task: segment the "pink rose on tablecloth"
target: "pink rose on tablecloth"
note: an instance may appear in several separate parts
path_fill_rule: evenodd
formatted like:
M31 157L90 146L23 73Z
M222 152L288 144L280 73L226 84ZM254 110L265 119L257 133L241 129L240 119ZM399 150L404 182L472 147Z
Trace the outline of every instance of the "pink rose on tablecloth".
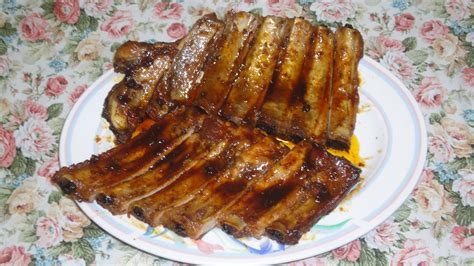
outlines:
M118 38L123 36L129 33L136 23L133 19L131 11L127 10L119 10L115 12L114 16L108 19L101 25L100 29L108 33L110 37L114 38Z
M25 110L25 114L27 118L32 117L37 117L35 118L46 120L48 117L47 108L40 104L28 99L24 103Z
M454 227L451 232L452 234L450 238L451 240L457 248L465 252L473 252L474 250L474 228L470 228L463 226L454 226Z
M382 59L382 61L387 67L393 73L402 80L406 82L410 82L415 78L415 73L412 61L403 53L392 51L388 51Z
M267 5L271 14L273 15L282 16L292 17L301 15L302 11L302 8L297 4L295 0L267 0Z
M327 22L343 22L350 18L354 16L355 8L351 0L320 0L310 5L310 10L316 13L318 19L323 20Z
M424 77L419 87L415 92L415 98L420 105L425 108L434 108L438 107L442 104L445 99L447 93L446 88L444 88L436 77Z
M445 2L445 6L446 10L450 15L451 20L455 20L456 21L466 19L471 15L471 12L468 5L466 5L466 1L460 0L449 0Z
M85 13L90 16L94 16L95 17L100 16L104 14L108 11L111 6L112 2L112 0L85 0L83 5Z
M11 62L10 61L6 55L2 55L4 56L0 56L0 77L5 77L9 74L10 70L10 66Z
M37 184L37 178L30 178L25 180L24 180L20 186L14 190L10 196L7 201L8 208L10 214L24 214L28 213L37 208L38 205L40 204L41 198L39 194L36 190Z
M55 138L51 129L44 120L41 120L34 117L31 117L13 133L18 145L21 149L24 156L31 158L35 160L39 160L45 157L47 153L53 149L55 141Z
M421 32L422 37L428 42L431 43L435 40L439 38L444 37L448 34L449 30L450 29L439 20L431 20L426 22L422 25Z
M403 32L403 31L407 31L413 28L415 21L415 17L410 13L402 13L402 14L395 16L395 30Z
M459 179L457 179L453 182L452 187L453 191L457 192L460 194L461 200L464 206L474 206L474 171L470 169L462 169L458 171L458 173L462 177Z
M400 239L399 235L397 234L400 230L399 226L392 221L394 220L388 220L383 223L368 233L365 237L366 242L369 247L383 251L389 251L392 246Z
M397 253L395 255L392 259L391 264L393 266L415 265L420 266L428 266L432 264L433 256L427 247L424 241L420 239L409 239L404 243L404 248Z
M26 40L31 41L45 40L49 38L49 26L48 22L44 19L37 13L32 13L21 20L20 24L19 24L22 37Z
M179 39L183 37L187 34L187 29L185 25L181 23L176 22L171 24L170 25L166 30L168 35L168 36L174 39Z
M379 38L378 39L383 47L386 51L396 51L403 52L405 49L405 47L402 42L396 39L394 39L383 37L382 36Z
M444 137L440 135L434 135L430 137L429 138L429 144L428 148L429 152L433 154L434 161L435 160L441 162L447 162L453 159L454 157L454 152L452 148Z
M433 222L439 221L442 217L453 212L454 208L454 204L449 200L448 195L443 186L436 180L432 180L431 182L423 183L419 184L415 193L414 197L418 206L418 211L421 216L427 220Z
M68 198L64 197L60 199L59 205L62 215L62 225L64 240L69 242L70 241L75 241L83 236L83 228L87 226L91 223L89 219L80 211L75 203Z
M68 84L68 82L64 76L60 75L58 76L52 77L48 79L45 90L45 95L50 97L57 96L61 95L65 90Z
M244 0L244 3L249 4L254 4L256 0Z
M92 33L86 38L80 41L75 50L77 57L80 61L90 61L94 60L98 57L99 57L103 49L103 45L97 32L93 32L95 33Z
M183 11L184 10L181 4L177 3L174 3L162 2L155 5L154 10L155 14L161 19L180 19Z
M55 218L49 217L40 217L36 223L36 234L38 237L36 244L40 247L47 248L58 245L63 239L63 232L58 222Z
M84 84L76 87L71 93L68 98L68 100L69 104L74 105L76 102L88 87L86 84Z
M16 155L16 144L15 139L12 132L6 129L0 124L0 167L8 167L12 164L14 159Z
M433 171L431 169L425 168L425 170L424 168L421 174L420 181L420 182L424 182L427 183L432 181L434 177Z
M37 173L38 175L44 177L49 181L51 181L51 179L54 174L58 169L59 171L59 159L57 155L54 156L43 164L38 170Z
M463 47L458 38L452 34L448 34L443 38L439 38L433 41L432 44L435 55L444 60L451 63L465 56L466 52Z
M224 249L221 245L215 244L211 244L204 241L200 239L196 240L194 240L194 242L197 246L200 251L206 254L211 254L215 252L213 251L220 250L224 250Z
M65 22L69 24L73 24L77 23L78 20L80 15L80 11L79 0L56 0L53 7L53 12L58 20L61 22Z
M469 157L473 151L471 147L474 143L474 137L470 131L469 127L464 123L456 121L446 117L441 120L441 125L446 133L448 141L453 148L456 156L461 157Z
M21 266L27 266L31 261L31 255L26 252L24 247L20 246L7 246L9 247L5 247L0 250L0 265Z
M358 239L351 242L332 251L332 253L335 259L339 260L346 259L347 261L354 262L358 260L360 256L361 250L361 246L360 239L359 241Z
M464 70L463 68L462 75L464 83L468 85L469 86L474 88L474 68L465 68Z

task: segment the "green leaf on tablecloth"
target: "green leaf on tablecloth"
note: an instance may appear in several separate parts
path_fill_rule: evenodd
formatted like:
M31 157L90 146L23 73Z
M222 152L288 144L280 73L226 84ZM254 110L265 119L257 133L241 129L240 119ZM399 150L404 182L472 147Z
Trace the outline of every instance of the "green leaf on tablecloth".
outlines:
M48 204L50 204L54 202L57 203L59 203L60 199L63 197L63 193L59 191L54 191L49 195L48 200Z
M90 24L89 19L89 18L83 10L81 10L80 13L80 15L76 24L74 25L78 28L77 29L83 32L87 30L88 29Z
M50 105L47 109L48 116L48 120L50 120L54 118L59 116L62 113L63 109L63 104L61 103L57 103Z
M142 13L143 12L148 9L152 7L151 6L156 2L152 0L140 0L139 3L139 9ZM163 0L160 2L170 2L170 0Z
M54 8L54 0L47 0L43 1L43 2L40 7L43 9L45 13L52 13Z
M110 47L110 51L113 52L115 52L116 51L118 47L120 47L122 43L115 42L117 43L113 43Z
M361 251L359 259L358 258L359 265L365 265L369 266L376 265L376 266L380 265L385 265L387 264L387 260L385 254L378 250L376 250L369 248L364 240L361 240Z
M97 30L98 26L99 22L98 24L98 19L91 16L89 18L89 28L92 32Z
M95 261L95 253L92 247L88 241L84 239L80 239L75 242L72 243L72 250L74 257L79 258L83 258L87 265L89 265Z
M474 16L470 16L469 18L465 19L459 21L459 25L463 27L470 28L474 27Z
M25 172L27 175L32 176L34 173L36 169L36 163L33 159L26 157L26 161Z
M19 149L17 149L16 157L15 157L13 162L9 168L13 175L18 176L24 173L25 173L26 167L26 159Z
M263 12L262 8L255 8L249 11L249 12L253 14L261 16Z
M414 65L418 65L424 62L425 62L428 57L428 53L424 51L420 50L411 50L406 53L407 57L412 61Z
M458 158L458 159L451 162L447 164L447 169L450 171L457 171L466 167L467 166L467 162L465 158Z
M6 54L8 48L6 43L1 39L0 40L0 55L2 55Z
M397 223L404 221L409 217L411 213L411 209L409 208L408 204L404 204L395 212L394 217L395 215L394 221Z
M429 120L430 124L434 124L438 123L439 124L442 118L440 114L436 113L432 113L429 118Z
M474 207L468 206L464 206L461 204L455 208L454 217L456 221L459 225L468 226L474 221Z
M61 244L51 248L49 248L47 254L52 257L57 258L59 255L71 252L72 248L72 243L70 242L62 242Z
M10 36L15 34L16 33L16 29L13 27L11 23L6 22L2 28L0 28L0 36Z
M57 117L47 121L48 126L53 130L53 134L56 135L60 135L61 132L65 121L65 119L60 117Z
M4 187L0 187L0 217L2 217L6 214L7 210L8 207L6 203L10 196L12 192L12 190L8 188Z
M92 224L83 229L84 235L84 237L89 238L93 238L101 236L104 234L104 231L99 228L96 225Z
M470 48L466 56L466 63L469 67L473 68L474 66L474 48Z
M38 240L38 238L36 234L36 230L33 225L30 227L21 232L19 237L20 241L28 243L32 243Z
M417 44L417 41L415 37L407 37L409 38L405 38L402 42L405 47L405 52L407 52L416 48Z

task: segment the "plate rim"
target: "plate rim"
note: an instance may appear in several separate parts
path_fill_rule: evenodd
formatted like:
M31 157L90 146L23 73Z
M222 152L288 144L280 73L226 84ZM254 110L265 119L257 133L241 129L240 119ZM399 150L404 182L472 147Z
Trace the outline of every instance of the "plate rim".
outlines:
M172 250L162 246L157 246L140 239L140 236L133 237L129 234L108 225L104 219L102 219L90 205L95 203L76 202L84 213L101 228L112 236L122 241L135 248L156 256L171 260L189 263L217 263L221 264L258 263L283 263L303 259L321 254L346 244L366 234L376 227L392 215L408 198L419 181L423 168L426 163L427 147L427 133L423 115L421 111L420 107L408 89L397 77L378 62L368 56L364 56L361 61L380 72L387 78L395 84L397 89L401 92L406 100L410 103L420 131L420 153L417 159L418 163L415 167L412 174L407 183L398 196L385 209L380 212L363 227L359 227L346 235L342 241L339 240L324 247L310 247L287 254L283 251L266 254L227 258L223 257L214 257L206 254L198 255ZM81 109L81 106L91 94L97 90L99 85L112 77L109 77L116 73L111 69L100 76L81 96L72 108L68 114L62 129L59 144L59 156L60 166L67 166L66 150L67 138L69 134L74 118Z

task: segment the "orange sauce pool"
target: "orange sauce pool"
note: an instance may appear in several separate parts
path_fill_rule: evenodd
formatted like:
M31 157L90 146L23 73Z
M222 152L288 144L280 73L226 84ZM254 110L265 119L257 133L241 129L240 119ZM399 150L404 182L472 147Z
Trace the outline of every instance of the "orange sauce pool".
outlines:
M336 156L344 157L356 166L360 167L364 167L365 165L365 160L361 157L359 153L360 151L360 143L358 139L354 134L351 139L351 142L350 149L347 151L338 150L330 148L329 147L328 152Z

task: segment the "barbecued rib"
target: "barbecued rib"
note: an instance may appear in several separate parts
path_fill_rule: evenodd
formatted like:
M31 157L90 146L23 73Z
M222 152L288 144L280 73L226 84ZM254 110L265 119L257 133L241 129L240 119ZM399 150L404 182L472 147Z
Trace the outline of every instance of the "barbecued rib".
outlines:
M202 160L190 169L183 173L178 179L163 190L161 190L148 197L132 203L129 210L130 214L143 221L153 226L158 226L161 215L166 211L174 206L182 205L190 200L205 186L227 171L232 165L232 163L239 154L250 145L251 136L248 134L253 131L243 128L239 128L235 127L231 130L234 136L227 141L224 145L219 145L223 148L221 153L208 156L205 160Z
M147 113L152 118L157 118L167 113L175 106L175 102L190 105L195 96L196 85L202 77L202 71L214 44L219 38L224 26L222 22L218 20L215 14L210 14L205 16L196 22L191 30L181 42L182 47L174 58L169 70L165 75L163 79L158 83L153 96L148 106Z
M222 46L215 56L215 62L208 64L204 71L204 75L201 82L196 90L197 96L193 104L202 108L209 113L216 114L221 107L225 100L237 73L241 65L247 54L250 44L261 21L261 18L250 13L246 12L236 12L238 13L229 12L226 17L224 35L222 39Z
M254 125L256 121L256 115L262 104L269 85L271 81L274 69L280 50L281 44L289 28L288 20L279 17L267 16L263 21L255 38L255 42L249 51L244 63L242 71L238 75L221 110L224 117L238 124L249 124Z
M119 143L122 143L128 139L133 131L143 120L146 114L145 111L156 85L163 75L168 69L172 59L177 52L175 44L155 44L152 48L154 49L146 54L149 55L140 62L136 63L133 68L128 68L125 78L111 89L104 103L103 116L110 124L110 128L115 134ZM132 42L128 42L121 46L126 46Z
M285 212L283 211L279 216L279 218L266 228L266 235L279 242L285 244L296 244L304 233L305 233L323 216L334 209L357 182L361 171L345 159L331 155L321 148L316 148L311 151L309 168L312 173L304 182L304 194L307 195L306 199L294 205Z
M291 115L293 111L293 95L297 89L304 63L305 57L310 57L308 50L311 42L311 38L313 27L309 22L302 18L295 18L292 23L291 32L285 41L273 75L273 80L263 104L258 122L258 126L271 134L275 134L284 137L295 134L291 127Z
M139 200L148 196L164 188L169 189L166 187L177 179L180 180L181 174L200 162L205 160L208 156L214 156L220 153L227 144L227 139L230 135L227 128L223 122L207 116L201 128L194 133L152 166L149 171L141 175L112 186L102 189L96 198L99 204L106 208L114 214L122 214L126 212L131 201Z
M329 116L328 133L328 144L340 149L348 149L350 145L350 141L354 130L359 99L358 90L359 81L358 72L358 64L363 55L363 41L360 32L351 28L346 26L337 29L334 36L335 43L334 48L334 66L332 82L332 91L331 104Z
M304 182L307 173L306 159L311 152L312 147L310 143L302 142L296 146L279 161L270 168L266 174L251 186L239 200L232 205L221 215L220 224L224 231L238 238L246 236L251 236L259 238L265 231L266 226L278 218L278 214L291 207L304 197L300 184Z
M274 162L279 160L288 149L280 144L272 138L262 136L258 142L252 145L239 156L233 166L215 181L210 183L190 201L180 206L168 210L160 217L159 222L164 226L183 236L188 236L194 239L198 238L211 229L217 224L220 215L226 208L234 203L245 191L250 184L260 179Z
M299 85L304 88L300 100L296 102L291 121L293 130L303 138L309 139L316 143L324 145L327 139L327 118L329 110L329 99L331 91L331 87L333 67L333 35L330 29L324 26L315 26L312 38L312 43L303 68L302 77L303 84Z
M113 185L122 181L141 174L147 171L149 167L159 160L177 145L178 145L202 125L205 115L191 109L183 110L179 109L174 112L169 114L161 119L147 131L132 139L126 143L119 145L108 151L97 156L93 155L90 160L74 165L62 168L54 175L53 179L63 190L66 193L81 201L92 201L100 188Z

